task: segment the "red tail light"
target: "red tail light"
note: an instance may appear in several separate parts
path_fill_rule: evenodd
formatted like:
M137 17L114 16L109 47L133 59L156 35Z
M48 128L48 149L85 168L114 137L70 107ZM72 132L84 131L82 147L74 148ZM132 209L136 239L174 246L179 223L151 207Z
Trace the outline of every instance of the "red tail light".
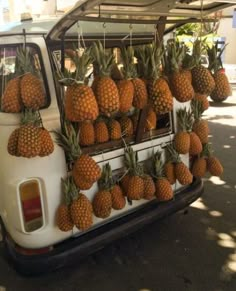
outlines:
M23 182L24 183L20 183L19 190L21 205L23 220L24 228L26 232L31 232L36 230L42 227L44 222L43 215L42 207L41 190L40 185L38 180L34 179Z

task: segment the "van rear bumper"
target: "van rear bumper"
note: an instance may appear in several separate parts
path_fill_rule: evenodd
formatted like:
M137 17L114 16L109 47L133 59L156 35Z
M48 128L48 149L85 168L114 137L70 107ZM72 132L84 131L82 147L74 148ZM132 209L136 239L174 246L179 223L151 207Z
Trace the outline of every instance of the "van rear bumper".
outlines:
M203 192L203 183L201 179L195 179L193 183L188 187L176 194L174 200L167 202L158 203L157 201L152 201L140 209L132 213L106 224L83 235L76 238L71 238L59 244L54 246L53 250L45 254L33 255L24 255L18 252L11 240L7 236L5 241L8 255L10 259L17 271L25 275L33 275L41 273L49 272L67 265L78 264L79 260L95 252L108 244L137 230L146 225L170 215L186 207L196 200Z

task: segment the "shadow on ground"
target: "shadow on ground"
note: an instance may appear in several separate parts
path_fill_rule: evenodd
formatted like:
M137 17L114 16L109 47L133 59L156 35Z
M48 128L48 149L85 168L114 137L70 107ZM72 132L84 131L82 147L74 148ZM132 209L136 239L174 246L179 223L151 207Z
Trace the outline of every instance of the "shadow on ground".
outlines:
M211 107L231 107L235 106L235 103L226 102L228 103L224 102L226 101L220 102L219 102L209 101ZM232 96L228 98L233 98L233 96Z
M235 127L209 122L211 130L211 140L214 145L215 154L220 158L225 168L224 174L221 178L211 177L205 177L205 192L201 199L188 208L188 212L180 212L164 220L157 222L126 238L120 240L82 261L78 261L77 265L38 277L29 278L20 276L4 261L0 260L0 285L5 286L8 291L26 290L43 290L58 291L62 290L77 291L178 291L188 290L193 291L236 291L236 285L236 188L235 175L236 131Z

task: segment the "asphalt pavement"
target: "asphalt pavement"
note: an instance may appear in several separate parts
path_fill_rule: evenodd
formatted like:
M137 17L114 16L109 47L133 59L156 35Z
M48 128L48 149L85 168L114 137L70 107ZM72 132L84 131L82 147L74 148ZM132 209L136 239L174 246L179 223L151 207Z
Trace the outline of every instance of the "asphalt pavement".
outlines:
M25 277L18 274L6 261L2 255L3 249L0 245L0 291L22 291L40 290L60 291L64 290L73 291L201 291L236 291L236 285L236 142L236 91L234 95L221 104L216 104L211 102L211 106L205 114L205 118L209 120L210 132L210 140L213 145L214 153L221 161L224 166L224 173L221 178L207 176L204 180L205 184L205 191L202 197L194 203L185 211L179 212L161 221L156 222L133 234L120 240L92 255L72 267L64 268L52 273L33 277Z

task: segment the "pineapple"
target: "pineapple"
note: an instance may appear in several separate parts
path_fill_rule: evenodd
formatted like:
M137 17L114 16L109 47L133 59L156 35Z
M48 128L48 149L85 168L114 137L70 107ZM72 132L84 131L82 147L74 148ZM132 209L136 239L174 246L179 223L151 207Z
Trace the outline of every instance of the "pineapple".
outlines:
M195 92L209 96L213 90L215 86L215 81L209 70L202 65L201 64L202 44L201 40L198 39L194 42L193 47L193 53L192 55L194 60L195 66L191 69L192 75L192 84Z
M155 43L146 47L146 56L148 59L149 74L148 74L147 78L149 98L153 109L156 114L164 114L170 112L173 108L173 97L167 82L161 75L160 67L161 63L161 59L163 54L163 50L161 47L157 47ZM142 50L139 55L142 56Z
M199 137L202 144L206 144L208 142L209 128L208 123L206 120L202 119L202 114L203 110L202 105L199 101L195 100L192 100L191 104L193 113L194 115L194 121L192 129L198 136Z
M175 167L173 163L171 162L173 161L167 161L164 165L164 173L166 177L170 183L172 185L176 183Z
M116 210L119 210L124 208L126 204L126 200L122 189L116 182L113 176L112 175L112 171L110 166L108 162L106 165L105 163L104 169L106 176L105 180L102 181L103 184L101 186L106 189L109 190L111 196L112 204L112 208Z
M132 136L134 133L133 124L131 118L130 118L127 116L123 116L119 121L121 126L122 134L122 135L127 136Z
M153 162L154 176L156 180L155 184L156 190L155 194L158 200L161 201L168 201L172 199L173 199L174 194L170 183L167 178L164 174L164 164L161 158L161 152L157 151L154 155L153 158Z
M112 201L112 208L116 210L120 210L124 208L126 204L126 200L122 189L118 184L115 184L113 188L110 190Z
M218 158L214 156L211 156L207 158L207 168L211 175L217 176L221 176L223 173L223 165L222 167L221 163Z
M100 218L106 218L110 216L112 208L112 198L111 193L110 191L112 187L111 182L111 169L109 163L108 163L103 166L102 173L102 175L98 182L99 187L99 191L95 194L92 204L93 206L94 215Z
M174 145L177 152L181 154L185 154L189 152L190 146L190 138L189 131L191 130L192 118L191 113L184 108L183 109L179 109L177 112L177 116L179 128L179 131L175 134L174 141Z
M120 181L121 187L125 196L127 196L128 187L129 185L129 181L131 176L127 173L123 176L122 177Z
M132 81L134 88L134 94L133 105L135 108L142 109L147 105L148 97L148 95L145 83L144 82L142 79L135 77L137 78L133 78Z
M206 157L207 165L207 169L210 173L211 175L216 176L221 176L223 174L223 170L224 170L222 165L219 159L213 155L213 152L210 145L205 143L203 151L205 153Z
M184 185L188 185L192 183L193 179L193 177L190 171L186 165L179 159L180 160L176 161L175 168L175 174L176 178L179 182L180 184Z
M131 47L129 47L126 49L123 45L121 48L121 57L123 66L121 72L123 76L123 79L118 81L117 83L117 87L119 92L120 100L120 106L119 111L123 113L128 112L132 107L133 100L134 96L134 85L131 79L133 76L134 65L133 64L133 51Z
M204 111L208 109L209 107L209 102L207 98L207 95L202 94L198 93L195 93L194 98L194 100L198 100L202 105L202 110Z
M195 132L191 132L189 133L190 139L190 143L189 154L193 156L196 155L200 154L201 153L203 148L202 145L201 141L197 134Z
M56 223L58 227L60 230L65 232L69 231L73 229L74 224L72 220L70 211L71 197L71 185L70 178L65 178L67 179L62 180L62 187L63 201L59 206L57 210L56 217Z
M99 190L95 195L92 202L93 206L93 210L96 217L103 218L103 219L109 217L111 213L112 207L112 200L110 191L106 190Z
M92 89L86 84L86 74L93 60L91 56L90 49L86 49L80 57L77 53L72 59L75 65L76 69L74 73L67 71L61 72L59 78L60 78L59 82L67 87L65 94L65 99L64 103L65 109L65 116L67 120L75 122L80 122L88 120L93 121L97 118L98 114L98 105L94 94Z
M146 173L143 177L144 184L144 188L143 199L150 200L154 198L155 197L156 187L155 189L155 184L151 176L147 174Z
M19 131L17 150L18 154L23 157L30 158L35 157L40 154L41 150L41 146L40 133L41 129L39 128L39 124L38 115L36 115L36 113L31 110L25 110L25 111L22 116L21 123L21 125Z
M157 121L157 116L153 109L151 108L149 108L147 115L145 126L145 131L148 131L156 129Z
M91 186L95 182L100 178L101 174L101 169L93 159L93 158L86 154L83 154L79 145L79 140L77 135L73 127L70 123L65 123L62 128L62 132L56 132L56 143L60 146L65 150L68 163L72 165L72 175L74 179L76 186L82 190L86 190L87 189L82 189L81 185L81 181L87 185L89 182Z
M32 110L37 110L42 107L46 105L46 96L45 91L42 80L40 79L38 71L35 64L36 61L29 48L22 47L17 49L17 56L19 64L19 68L21 69L24 74L21 78L20 85L21 97L24 107L34 109Z
M85 179L81 174L80 176L80 173L76 171L74 171L73 174L74 179L76 182L77 187L81 190L88 190L92 187L94 182L90 180Z
M95 139L96 143L103 143L109 141L109 131L106 122L103 120L101 119L96 121L94 126L95 132Z
M17 113L21 111L22 109L22 103L20 95L20 78L16 77L7 82L6 87L2 96L2 101L1 99L2 105L1 103L1 108L3 112L12 113Z
M139 200L143 197L144 193L144 181L142 177L143 173L143 169L141 165L138 164L138 161L137 152L134 152L132 148L126 146L125 151L124 162L126 167L128 171L129 176L126 194L129 200Z
M181 68L183 59L185 54L185 47L180 45L180 44L173 40L170 40L167 44L167 57L169 61L171 70L171 73L169 78L170 82L170 86L172 91L173 96L180 102L184 102L188 101L192 99L194 95L194 91L191 83L187 77L186 78L186 74L181 72Z
M224 71L224 70L221 58L223 52L226 46L226 45L221 49L219 49L217 41L212 47L212 48L208 47L207 52L208 52L209 62L209 69L212 71L215 82L215 87L213 91L211 92L210 96L212 100L217 102L221 102L227 99L228 96L232 95L232 91L227 77Z
M74 182L72 176L71 179L71 184L70 188L72 200L70 207L70 212L72 220L74 224L79 230L83 231L88 229L92 226L93 222L93 214L92 205L88 198L87 198L85 194L80 193Z
M99 78L96 86L95 95L97 100L100 113L106 116L110 117L114 113L118 111L120 106L119 93L115 82L111 79L110 75L112 67L114 64L114 57L113 53L106 53L105 50L100 42L95 42L93 48L93 52L94 58L98 65L99 71L98 69Z
M20 155L18 151L18 140L19 136L20 128L16 128L10 135L8 140L8 144L7 149L9 154L15 156L19 157Z
M117 120L113 119L109 122L109 135L111 140L117 140L121 139L122 135L121 130L121 126L120 124Z
M174 164L174 173L176 178L179 182L180 184L184 185L188 185L192 183L193 177L193 176L188 168L182 161L178 153L171 144L168 147L167 145L167 150Z
M79 131L79 137L80 145L83 146L89 146L94 144L95 142L95 132L93 123L90 121L84 121L80 124Z
M207 164L206 159L205 157L197 157L193 162L192 168L191 171L193 175L193 176L202 178L203 177L205 176L207 168Z
M54 144L49 132L44 128L40 128L40 136L41 150L40 148L39 156L42 157L50 155L54 150Z
M95 182L99 179L101 174L101 170L99 166L96 163L89 155L85 154L81 154L76 160L73 167L72 176L74 172L75 173L79 173L82 177L83 176L85 180L93 182Z

